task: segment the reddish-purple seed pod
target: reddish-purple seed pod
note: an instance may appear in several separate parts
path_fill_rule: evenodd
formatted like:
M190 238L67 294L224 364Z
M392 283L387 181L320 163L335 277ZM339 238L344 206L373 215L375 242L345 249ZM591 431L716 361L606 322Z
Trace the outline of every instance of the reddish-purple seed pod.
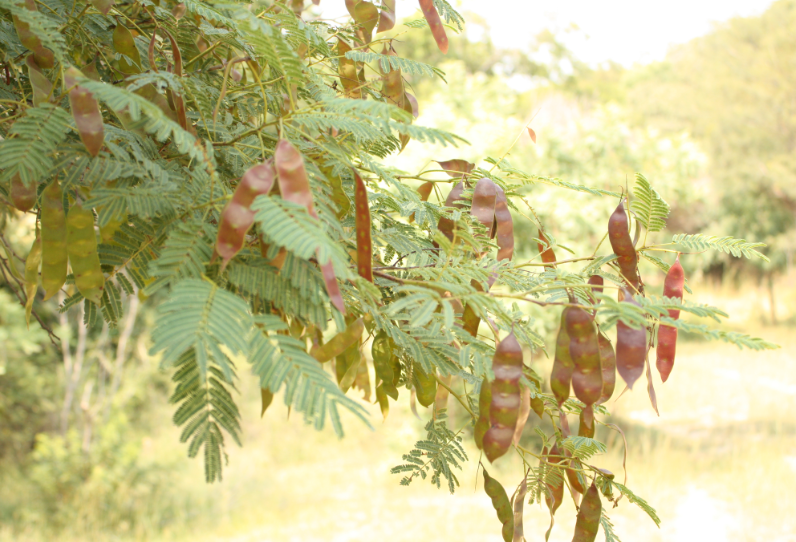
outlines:
M574 367L572 378L572 386L577 398L588 406L599 400L603 387L599 344L597 330L591 315L584 309L579 307L571 307L566 316L567 333L570 338L570 344L569 351Z
M519 381L522 375L522 349L513 333L512 333L499 343L494 356L492 366L495 378L491 384L491 393L490 416L491 426L484 436L483 441L483 448L488 460L492 462L506 453L511 444L518 419L521 402Z
M647 349L646 330L643 326L636 329L631 328L619 320L617 326L616 366L618 371L630 389L643 372ZM621 302L640 306L627 289L621 289L620 294Z
M630 234L628 218L622 200L609 219L608 230L610 242L614 252L618 258L617 260L621 273L633 290L638 290L639 285L637 269L638 259Z
M666 382L672 370L674 364L678 331L675 327L660 324L658 329L656 353L657 355L656 366L661 376L662 382ZM679 261L679 254L676 260L667 273L664 283L663 297L674 298L682 301L684 285L684 271ZM669 317L675 320L679 319L680 309L669 309Z
M432 0L419 0L420 6L425 18L428 23L433 36L440 50L444 54L446 54L448 50L448 40L441 20Z
M566 327L567 314L571 308L566 306L561 315L559 332L557 338L554 362L551 375L551 388L560 407L569 396L572 374L574 367L569 351L570 345L570 339Z
M610 399L615 389L616 377L616 356L612 345L609 339L599 331L598 336L598 340L600 348L600 353L602 372L603 386L601 396L596 404L600 404L604 403Z

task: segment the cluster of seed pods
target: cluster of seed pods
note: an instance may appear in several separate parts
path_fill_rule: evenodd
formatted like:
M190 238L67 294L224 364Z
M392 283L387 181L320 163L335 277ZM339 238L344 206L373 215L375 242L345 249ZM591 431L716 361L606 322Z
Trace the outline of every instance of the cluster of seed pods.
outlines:
M491 499L498 518L503 526L502 531L502 535L504 542L511 542L513 538L515 529L514 526L514 513L512 509L511 503L505 490L501 484L489 475L485 468L483 469L484 479L484 488L485 492Z

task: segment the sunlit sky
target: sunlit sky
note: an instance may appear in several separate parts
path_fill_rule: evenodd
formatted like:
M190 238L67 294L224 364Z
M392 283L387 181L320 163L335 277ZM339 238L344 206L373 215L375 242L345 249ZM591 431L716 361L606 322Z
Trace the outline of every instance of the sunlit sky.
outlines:
M629 66L637 62L647 62L662 59L670 45L684 42L709 32L714 25L736 16L749 16L762 14L774 0L452 0L448 0L461 11L471 11L483 17L489 26L492 41L500 47L525 48L537 33L544 29L563 30L575 25L580 31L569 33L566 42L579 59L592 63L598 63L610 60ZM321 4L326 16L335 16L345 13L344 0L322 0ZM397 0L398 18L408 17L417 4L411 0Z

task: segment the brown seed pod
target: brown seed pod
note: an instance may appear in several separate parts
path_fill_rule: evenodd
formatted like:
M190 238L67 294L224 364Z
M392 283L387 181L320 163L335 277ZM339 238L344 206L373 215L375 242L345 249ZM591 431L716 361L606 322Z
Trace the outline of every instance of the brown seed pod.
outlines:
M431 193L433 189L434 183L432 182L427 182L418 187L417 191L420 197L420 200L424 202L428 200ZM414 213L412 213L408 218L409 223L415 222Z
M497 191L494 215L495 219L495 228L498 246L497 260L502 260L506 259L511 260L513 256L514 246L514 239L513 222L511 214L508 207L507 197L503 189L496 185L496 191Z
M617 261L622 275L634 291L638 290L639 284L637 267L638 263L638 259L630 233L628 218L622 200L609 219L608 229L609 239L613 250L617 257Z
M553 367L551 375L551 387L554 395L560 407L569 397L571 381L574 368L574 364L570 355L570 338L567 332L567 315L571 307L565 307L561 315L559 331L557 338L555 354Z
M503 525L502 534L504 542L511 542L514 534L514 514L509 499L505 490L501 484L489 475L487 471L483 468L484 480L484 488L485 492L491 499L495 510L499 519Z
M595 294L603 292L604 280L602 276L598 275L591 275L588 280L588 284L595 287L590 289L590 296L589 296L594 304L599 304L599 300Z
M384 32L390 30L394 27L396 18L396 0L382 0L382 6L380 12L378 27L376 33Z
M419 0L420 7L427 22L440 51L444 54L446 54L448 50L448 40L440 17L432 0Z
M455 207L459 208L463 207L461 200L461 196L465 187L462 182L458 182L451 190L445 201L445 207ZM453 240L453 232L455 224L452 220L446 217L440 217L438 224L438 228L449 240Z
M345 93L345 97L355 99L361 99L362 95L361 86L355 61L349 59L344 56L347 52L351 51L351 47L342 39L338 38L338 46L337 50L338 56L338 74Z
M634 330L619 320L617 326L616 365L618 371L630 389L643 372L647 348L646 331L644 327ZM620 294L621 302L640 306L627 289L621 289Z
M564 488L564 481L562 476L552 483L546 483L545 501L550 511L552 517L563 502ZM562 455L557 447L554 443L548 454L547 448L543 448L541 455L540 461L545 460L549 463L556 465L562 461ZM554 470L557 467L547 467Z
M527 491L527 474L523 479L514 498L514 529L512 542L524 542L523 509L524 501Z
M567 478L573 490L581 494L585 493L585 489L581 481L576 469L581 469L582 465L579 459L575 458L572 458L571 453L564 448L563 453L565 457L570 458L570 467L565 470Z
M462 178L464 174L469 174L474 169L475 165L462 159L453 159L445 161L437 161L441 168L452 178Z
M527 387L521 386L520 408L517 422L513 436L512 442L516 445L518 445L531 410L530 399L530 391Z
M545 235L543 230L540 228L538 231L538 239L544 242L544 244L537 242L537 246L539 251L541 255L542 261L547 265L544 267L555 267L556 257L552 248L544 248L550 246L549 240Z
M462 316L462 327L472 336L476 338L481 319L478 317L469 302L464 308ZM478 292L483 292L482 284L475 280L471 280L471 284Z
M29 80L33 91L32 99L34 106L47 102L52 93L53 87L52 83L48 80L35 61L35 55L29 55L26 59L26 63L28 67Z
M497 192L495 183L491 179L485 178L481 178L476 184L473 195L471 213L480 223L486 227L488 232L491 237L495 214L495 208Z
M48 69L54 67L54 56L53 52L43 46L41 41L30 29L29 24L22 21L16 16L12 16L15 28L20 41L26 48L32 51L37 65L41 68ZM32 11L38 11L35 0L24 0L24 4L27 10Z
M615 389L616 375L616 358L613 347L609 339L599 331L598 338L600 352L603 386L600 398L596 404L603 404L611 398Z
M318 216L314 208L313 199L303 159L298 150L287 140L282 139L278 142L275 152L274 161L278 175L278 183L281 195L284 200L303 205L311 216L317 219ZM345 314L345 307L331 260L324 262L319 262L326 287L331 302L341 313Z
M392 69L388 71L382 71L382 96L390 103L402 109L404 108L405 94L405 90L401 69ZM381 53L386 56L398 56L391 45L389 47L385 44Z
M678 333L678 329L674 327L660 324L658 329L656 353L656 366L661 376L662 382L666 382L673 368L676 350L676 344ZM665 278L663 293L664 297L673 298L682 301L684 285L684 271L679 261L679 254L674 263L670 268ZM675 320L679 319L680 309L668 309L669 317Z
M64 88L69 89L69 101L73 117L82 142L92 157L96 157L103 145L104 137L104 127L98 101L94 98L92 93L77 84L77 80L83 77L82 73L74 67L68 67L64 73Z
M585 414L585 410L580 412L579 421L578 436L590 438L594 438L595 430L595 424L593 423L587 424L584 414Z
M594 542L598 532L602 512L602 508L599 491L593 481L581 503L577 517L573 542Z
M9 194L12 202L17 209L23 212L27 212L33 208L36 202L37 192L37 187L36 183L25 184L21 179L19 175L15 174L12 178Z
M567 334L570 338L569 354L574 366L572 377L572 386L576 396L580 400L587 406L584 411L586 423L591 426L591 405L600 399L603 386L598 332L591 315L585 309L578 307L570 307L566 317Z
M510 447L519 416L520 404L520 388L519 381L522 375L522 348L512 332L498 344L493 360L492 367L495 377L491 384L491 392L490 417L491 427L486 433L483 440L484 451L489 461L493 462L507 452Z
M216 245L216 251L222 258L222 272L230 260L242 249L246 236L254 222L254 213L251 209L251 205L257 196L268 194L274 185L275 177L275 171L272 159L264 163L255 165L246 171L233 194L232 198L221 213Z
M357 253L357 265L359 275L372 283L374 282L372 270L372 263L371 218L366 187L363 181L356 171L354 171L355 187L356 234Z

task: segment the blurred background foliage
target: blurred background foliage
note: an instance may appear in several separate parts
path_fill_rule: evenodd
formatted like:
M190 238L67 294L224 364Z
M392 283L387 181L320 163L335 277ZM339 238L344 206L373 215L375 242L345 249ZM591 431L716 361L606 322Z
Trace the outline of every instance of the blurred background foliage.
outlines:
M760 17L732 19L705 36L674 48L664 61L627 68L614 64L591 66L580 61L564 46L561 33L542 32L531 50L500 50L489 41L486 22L470 14L464 33L451 38L449 55L441 55L428 32L399 35L401 55L441 67L448 81L409 79L421 105L419 123L461 134L472 144L452 152L413 142L391 163L408 171L437 168L431 159L463 158L472 161L501 157L518 133L522 135L507 160L529 172L614 191L632 182L634 172L643 172L673 207L669 225L673 232L723 234L768 243L769 264L713 253L687 257L683 262L692 285L697 282L739 299L732 317L738 326L793 325L793 255L796 244L796 53L796 0L780 0ZM273 443L267 450L246 448L235 453L256 454L233 469L226 487L212 492L200 483L199 464L187 461L165 416L170 383L146 353L152 316L148 305L133 303L117 329L83 327L78 309L59 315L53 302L40 316L60 339L55 347L47 333L36 325L24 329L24 310L4 283L0 288L0 540L55 539L56 535L78 539L117 537L177 539L201 532L207 515L230 514L229 532L241 531L280 512L260 507L246 496L269 490L254 484L264 484L278 492L301 478L287 469L282 478L274 472L282 459L287 466L312 457L321 473L339 467L319 462L314 445L326 442L294 420L292 431L282 422L259 423L256 391L251 389L243 419L256 427L250 440ZM577 250L596 244L604 234L589 224L602 224L616 202L607 200L580 206L587 196L532 184L518 206L525 215L536 213L561 245ZM29 226L3 204L0 219L11 224L3 260L23 254L31 242ZM519 259L537 254L530 220L517 220ZM423 425L401 411L390 414L404 433L419 434ZM296 455L287 458L276 440L298 445ZM535 145L522 129L530 120L538 138ZM391 458L379 459L378 468L399 460L399 447ZM247 469L263 469L260 477L234 474ZM304 489L281 498L290 505ZM263 437L270 429L281 432L279 439ZM773 337L787 347L788 333ZM374 445L366 442L360 449L370 453ZM777 427L772 435L794 430Z

